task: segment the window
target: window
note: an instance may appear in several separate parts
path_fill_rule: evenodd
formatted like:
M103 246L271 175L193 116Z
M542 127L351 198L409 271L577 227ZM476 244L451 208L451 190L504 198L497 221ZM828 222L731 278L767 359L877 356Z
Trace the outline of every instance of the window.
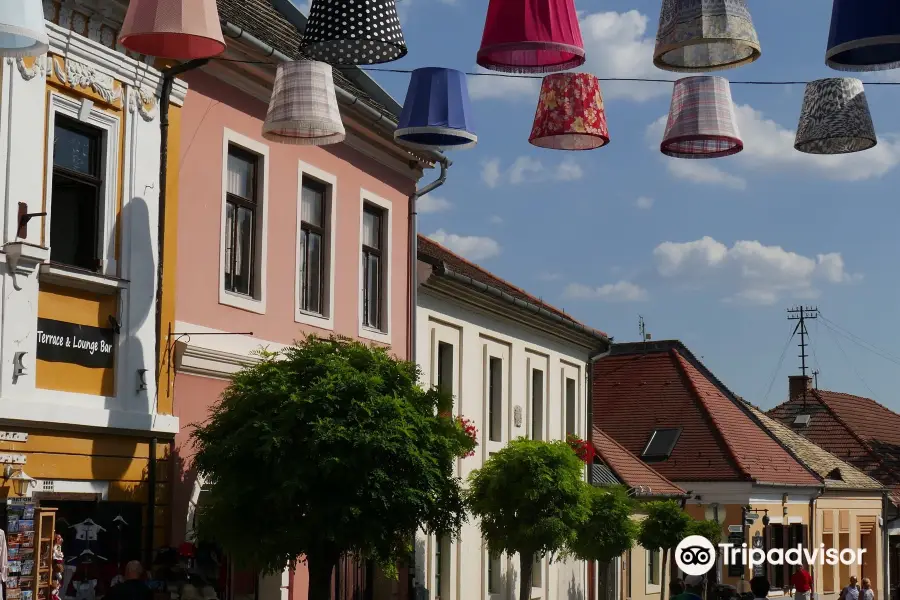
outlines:
M52 159L51 218L50 229L51 261L94 271L100 270L102 263L102 233L101 217L104 207L102 198L103 186L103 131L60 114L55 114Z
M626 564L626 598L632 598L632 556L633 552L631 548L627 551Z
M531 584L533 588L543 588L542 579L542 562L543 564L542 557L535 555L533 559L532 572L532 584Z
M502 574L501 569L501 558L499 553L494 553L489 550L488 571L488 594L501 594L501 578Z
M660 585L660 561L661 555L659 550L655 550L651 551L647 551L647 583L650 585Z
M532 439L538 440L542 439L543 424L544 386L544 375L543 371L536 369L532 369L532 428Z
M565 400L566 434L576 434L576 413L577 409L576 386L576 380L571 378L566 378L565 383Z
M664 428L654 430L643 451L641 457L646 462L657 462L667 460L671 454L680 436L681 428Z
M494 357L489 357L489 387L488 391L489 395L488 407L489 441L502 441L502 391L503 369L502 359Z
M325 313L325 281L326 269L325 265L326 249L326 187L316 182L303 180L301 191L301 223L299 237L299 293L300 309L306 312L321 315Z
M384 210L369 204L365 204L363 214L362 257L363 283L363 326L382 331L383 311L382 307L383 289L383 230Z
M453 346L445 342L438 342L437 361L437 387L442 392L452 396L453 392Z
M440 598L442 595L442 585L444 582L442 581L444 556L444 537L440 537L436 539L435 547L434 580L434 593L435 597Z
M258 202L257 177L258 157L233 145L228 148L226 201L225 256L225 265L224 278L226 291L247 296L254 296L254 284L256 253L256 237Z

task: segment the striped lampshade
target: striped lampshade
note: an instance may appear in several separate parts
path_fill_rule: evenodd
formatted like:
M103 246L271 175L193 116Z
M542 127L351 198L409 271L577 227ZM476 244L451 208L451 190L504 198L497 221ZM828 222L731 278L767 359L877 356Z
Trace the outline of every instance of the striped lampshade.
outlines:
M806 86L801 114L795 140L795 149L801 152L812 154L844 154L868 150L877 144L876 134L862 83L858 78L830 78L811 82Z
M331 65L314 61L297 61L279 64L267 114L263 127L263 137L276 142L298 145L327 145L341 142L346 138L336 97Z
M695 76L677 80L674 85L670 110L660 152L672 157L694 159L724 157L740 152L743 147L735 117L729 82L722 77L706 76Z

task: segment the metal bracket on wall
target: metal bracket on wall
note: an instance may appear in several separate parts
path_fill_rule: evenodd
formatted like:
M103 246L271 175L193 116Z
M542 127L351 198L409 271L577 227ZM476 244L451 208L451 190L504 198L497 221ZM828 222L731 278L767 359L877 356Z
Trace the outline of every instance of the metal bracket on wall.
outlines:
M138 392L145 391L149 388L146 381L146 374L148 371L148 369L138 369Z
M165 356L166 363L167 379L166 389L168 395L171 391L171 383L177 373L177 369L175 363L175 352L178 342L190 343L192 336L253 336L254 332L173 332L170 324L167 338Z
M26 375L25 367L23 363L23 358L28 353L23 351L21 352L15 352L13 359L13 383L15 384L19 377Z

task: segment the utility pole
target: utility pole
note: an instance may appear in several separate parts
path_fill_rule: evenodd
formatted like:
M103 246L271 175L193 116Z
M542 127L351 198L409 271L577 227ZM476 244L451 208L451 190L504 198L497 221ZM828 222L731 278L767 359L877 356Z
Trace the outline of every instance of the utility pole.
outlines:
M812 372L814 380L814 386L817 391L818 389L818 383L817 379L820 372L818 369L816 369L812 371Z
M797 321L794 331L794 335L799 333L800 339L799 347L801 352L798 356L801 360L801 371L803 376L807 377L806 352L807 343L806 340L808 333L805 323L806 319L816 319L818 315L818 311L817 307L810 307L798 306L787 310L789 321ZM804 387L804 408L806 403L806 390Z
M639 333L641 342L650 341L651 337L646 331L645 322L643 316L639 314Z

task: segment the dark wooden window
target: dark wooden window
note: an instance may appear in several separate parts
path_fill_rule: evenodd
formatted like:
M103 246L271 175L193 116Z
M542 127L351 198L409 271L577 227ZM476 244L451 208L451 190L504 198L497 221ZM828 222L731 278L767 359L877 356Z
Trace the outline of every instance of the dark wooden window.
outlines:
M502 402L503 368L502 359L495 357L489 357L489 375L488 432L490 441L501 441L502 431Z
M54 125L52 186L51 191L51 229L50 233L51 261L94 271L100 270L101 264L100 256L101 237L100 217L103 209L102 192L103 188L102 147L103 135L102 131L65 116L56 115Z
M227 291L247 296L254 296L255 291L254 284L256 253L256 236L258 205L258 156L234 146L230 146L228 151L226 197L225 266L225 287Z
M384 264L383 247L384 243L383 230L385 211L366 203L364 207L363 222L362 246L363 292L363 325L378 330L383 330L383 309L382 305L383 293L383 282Z
M532 400L531 429L532 439L537 440L541 440L543 435L544 423L544 375L543 371L536 369L532 369Z
M437 371L437 386L440 391L448 395L453 395L453 346L445 342L438 342Z
M566 396L565 401L566 434L576 434L576 410L577 404L576 389L576 380L571 378L566 378L565 391Z
M300 279L300 309L306 312L325 315L326 279L326 200L326 185L304 179L301 191L301 216L299 281Z

